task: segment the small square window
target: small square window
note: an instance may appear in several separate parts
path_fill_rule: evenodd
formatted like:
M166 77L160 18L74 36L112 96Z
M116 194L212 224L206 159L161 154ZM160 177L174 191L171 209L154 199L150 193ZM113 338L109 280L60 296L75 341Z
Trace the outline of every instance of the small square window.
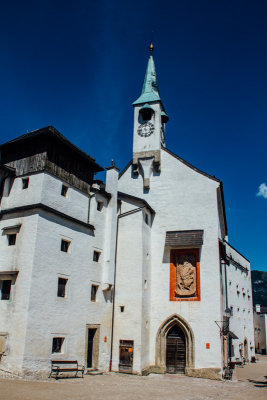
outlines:
M103 208L104 203L103 202L103 201L98 200L97 203L97 210L101 212Z
M68 189L69 189L68 186L67 186L63 184L62 183L61 194L63 197L67 197Z
M62 353L62 348L64 340L64 338L60 337L55 337L53 338L52 347L52 353Z
M61 241L61 251L65 252L69 252L70 243L71 242L63 239Z
M125 308L125 306L120 306L120 311L123 312L124 312Z
M95 262L99 262L100 258L100 254L102 254L98 251L94 251L93 256L93 261Z
M91 288L91 300L92 302L96 302L96 296L98 288L98 285L92 285Z
M8 244L8 246L11 246L16 244L16 234L7 234Z
M57 297L64 297L62 298L66 297L66 289L67 281L69 280L62 278L58 278L58 284Z
M29 178L22 178L22 189L27 189L29 185Z
M10 280L2 280L4 281L0 281L1 285L1 300L9 300L10 298L11 285L12 281Z

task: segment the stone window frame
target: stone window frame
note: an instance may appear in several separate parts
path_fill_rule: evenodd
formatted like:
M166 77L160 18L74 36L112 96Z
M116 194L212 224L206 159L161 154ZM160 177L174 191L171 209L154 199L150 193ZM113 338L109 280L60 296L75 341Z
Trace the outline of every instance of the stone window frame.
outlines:
M17 237L17 233L7 233L7 236L8 246L15 246L16 244Z
M0 294L1 292L0 301L10 301L11 299L12 282L12 279L0 279L0 285L1 287ZM6 284L3 282L8 282L10 283L6 285L9 286L9 293L5 292L3 292L3 288Z
M69 197L69 186L63 183L62 182L61 191L61 196L67 198Z
M104 205L104 201L99 199L97 199L97 207L96 207L98 212L102 212L103 210Z
M0 332L0 362L2 357L2 356L7 354L8 349L8 333L6 332Z
M22 190L25 190L29 188L29 177L24 177L26 178L22 178Z
M169 300L172 301L200 301L201 299L200 286L200 248L182 248L178 249L174 249L170 250L170 285ZM195 254L196 258L196 292L197 292L196 296L188 297L175 297L176 273L175 259L176 255L187 254L188 252L193 253Z
M52 339L52 345L51 354L64 354L65 341L65 337L63 336L53 336ZM54 340L56 340L57 339L61 339L60 351L53 351L54 349Z
M64 238L61 239L61 244L60 248L61 252L68 253L70 253L70 247L71 241Z
M98 250L94 250L93 253L93 262L98 263L100 263L101 253L102 252Z
M57 294L57 298L67 298L68 283L69 279L61 276L58 276ZM63 283L64 280L64 285ZM61 280L61 284L60 282ZM62 294L64 295L61 295Z
M97 295L99 287L99 284L93 283L91 284L91 288L90 301L93 302L97 302Z
M18 224L18 225L3 227L2 230L3 231L2 235L6 235L7 239L7 242L8 246L15 246L17 242L18 234L19 233L21 228L21 224Z

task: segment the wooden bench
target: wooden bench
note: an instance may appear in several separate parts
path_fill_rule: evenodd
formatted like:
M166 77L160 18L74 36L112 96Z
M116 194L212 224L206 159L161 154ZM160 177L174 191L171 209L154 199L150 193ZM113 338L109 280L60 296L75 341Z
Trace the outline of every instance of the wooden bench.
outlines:
M77 360L73 361L63 360L51 360L51 371L49 377L51 377L54 373L57 380L58 378L59 373L63 372L64 373L72 372L76 372L75 377L77 376L78 372L81 372L83 378L85 367L81 365L79 365Z

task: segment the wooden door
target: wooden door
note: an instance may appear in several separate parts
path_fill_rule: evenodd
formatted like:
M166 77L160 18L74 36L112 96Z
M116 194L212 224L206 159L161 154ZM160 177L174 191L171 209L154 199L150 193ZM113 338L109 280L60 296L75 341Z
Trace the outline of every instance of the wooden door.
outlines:
M132 372L133 360L133 341L127 340L129 341L124 340L120 340L120 347L119 352L120 356L119 365L119 371L124 372Z
M244 356L245 362L248 362L248 343L246 339L245 338L244 345Z
M185 373L186 357L186 345L185 336L183 332L178 325L174 325L169 331L167 335L166 342L166 367L167 373Z

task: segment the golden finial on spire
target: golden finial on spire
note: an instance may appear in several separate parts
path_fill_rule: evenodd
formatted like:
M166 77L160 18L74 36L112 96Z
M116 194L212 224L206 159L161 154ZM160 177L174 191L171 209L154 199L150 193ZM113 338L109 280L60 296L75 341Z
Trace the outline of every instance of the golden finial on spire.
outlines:
M150 47L149 45L150 55L152 55L154 47L153 43L151 41Z

